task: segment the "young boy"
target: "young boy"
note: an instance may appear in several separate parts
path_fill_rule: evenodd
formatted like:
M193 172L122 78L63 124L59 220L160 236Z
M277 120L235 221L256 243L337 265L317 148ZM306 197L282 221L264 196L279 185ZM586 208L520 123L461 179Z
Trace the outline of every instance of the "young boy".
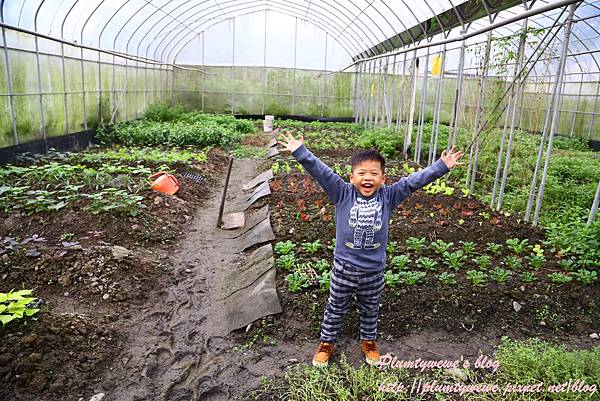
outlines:
M455 146L449 152L443 151L441 158L427 168L404 177L392 185L385 185L385 159L375 150L362 151L351 157L352 172L347 183L307 149L302 135L297 141L288 131L283 135L287 142L277 141L285 147L281 151L289 151L314 179L318 181L334 204L336 212L336 243L328 302L325 309L319 345L312 362L316 366L326 366L328 362L338 335L343 317L349 309L352 297L355 293L360 311L360 328L361 348L367 363L373 365L378 363L380 355L376 346L377 322L381 295L384 285L384 273L389 221L393 210L410 194L442 176L459 163L462 152L455 152Z

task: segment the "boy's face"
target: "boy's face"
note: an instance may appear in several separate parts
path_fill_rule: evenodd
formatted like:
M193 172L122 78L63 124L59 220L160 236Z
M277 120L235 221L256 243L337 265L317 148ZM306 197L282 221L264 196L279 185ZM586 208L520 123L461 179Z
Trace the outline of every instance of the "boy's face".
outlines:
M353 185L363 196L367 197L373 195L385 182L387 175L383 174L380 162L376 160L366 160L354 166L352 173L350 175L350 181Z

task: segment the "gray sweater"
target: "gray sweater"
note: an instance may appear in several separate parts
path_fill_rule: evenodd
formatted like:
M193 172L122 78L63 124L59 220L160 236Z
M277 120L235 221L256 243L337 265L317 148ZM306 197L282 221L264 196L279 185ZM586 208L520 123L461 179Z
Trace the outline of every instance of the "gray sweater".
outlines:
M378 272L385 269L389 222L392 211L406 198L413 192L434 181L449 171L444 162L440 158L430 166L422 170L401 178L398 182L391 185L383 185L373 195L365 197L351 184L346 182L319 159L303 145L302 145L291 154L322 187L335 206L336 222L336 245L333 257L367 271Z

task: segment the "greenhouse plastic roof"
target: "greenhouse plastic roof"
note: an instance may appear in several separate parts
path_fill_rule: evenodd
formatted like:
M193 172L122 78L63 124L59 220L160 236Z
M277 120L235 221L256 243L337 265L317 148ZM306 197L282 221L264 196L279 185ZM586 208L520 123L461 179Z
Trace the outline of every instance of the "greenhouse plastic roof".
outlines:
M168 63L175 63L179 53L197 37L216 25L231 21L233 17L248 16L267 12L298 19L318 30L322 30L345 51L348 62L381 54L435 37L445 38L480 29L489 25L521 14L527 10L565 2L558 1L482 0L452 1L446 0L411 1L405 0L255 0L98 0L94 1L72 0L0 0L3 22L9 25L92 47L121 52ZM580 32L574 32L574 42L583 51L596 48L590 41L597 41L600 36L599 1L585 0L578 8L576 18L584 20L579 26ZM532 26L549 27L561 8L532 17ZM501 28L507 35L518 30L521 24L513 24Z

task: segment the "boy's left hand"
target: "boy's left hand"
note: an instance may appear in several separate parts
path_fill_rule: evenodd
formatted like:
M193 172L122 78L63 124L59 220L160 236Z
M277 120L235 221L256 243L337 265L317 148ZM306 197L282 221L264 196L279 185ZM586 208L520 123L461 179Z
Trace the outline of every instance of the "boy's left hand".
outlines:
M302 134L300 135L298 139L294 138L290 131L286 131L283 135L283 136L287 142L278 141L279 144L284 146L284 148L279 150L284 151L288 151L292 153L300 147L304 142L304 138Z
M463 164L457 161L462 157L463 153L462 151L455 151L455 146L453 146L448 153L445 149L442 153L441 158L444 162L448 169L450 169L458 165L462 165Z

